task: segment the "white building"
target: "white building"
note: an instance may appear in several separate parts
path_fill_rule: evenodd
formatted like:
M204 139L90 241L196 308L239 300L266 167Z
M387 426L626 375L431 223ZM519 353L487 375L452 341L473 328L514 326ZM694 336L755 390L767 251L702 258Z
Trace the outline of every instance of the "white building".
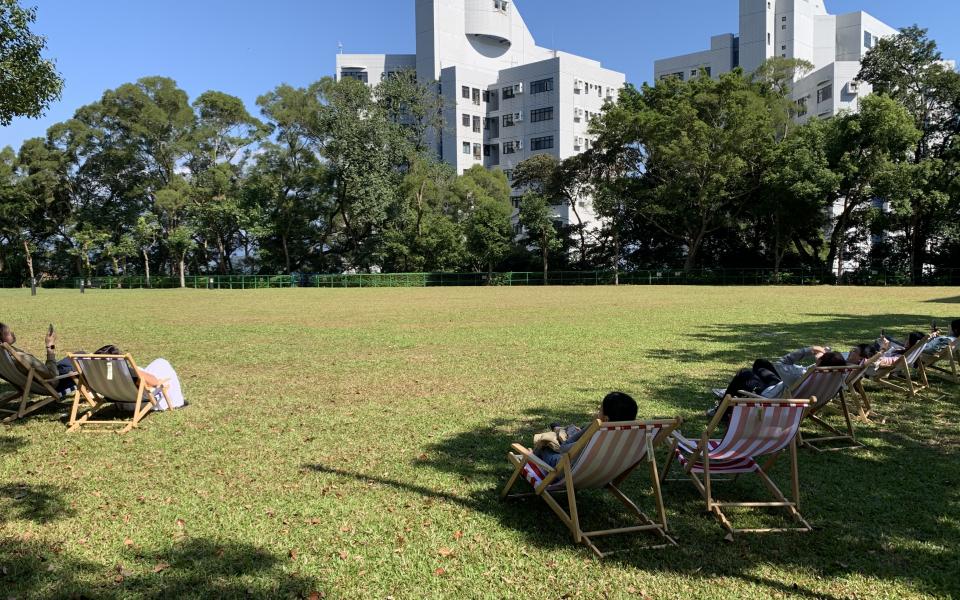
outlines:
M439 82L439 91L444 101L442 134L434 140L438 157L461 172L475 165L501 168L510 177L515 166L535 154L548 153L562 160L590 148L589 121L609 101L615 101L626 75L603 68L599 62L538 46L512 0L416 0L416 54L402 55L339 54L337 58L337 78L352 77L373 85L392 72L415 68L419 82ZM557 219L566 223L576 220L569 207L557 206ZM587 199L578 212L588 222L595 220ZM520 190L514 192L514 208L519 206Z
M715 77L738 66L749 74L758 68L765 59L777 56L807 60L814 65L814 70L794 82L793 97L801 106L801 120L814 116L829 117L843 111L857 111L860 98L872 92L871 86L854 81L860 69L860 61L868 50L874 46L879 38L895 35L898 31L862 11L841 15L828 14L823 0L740 0L740 35L726 34L712 37L710 50L655 61L655 79L674 76L684 79L697 76L703 70Z

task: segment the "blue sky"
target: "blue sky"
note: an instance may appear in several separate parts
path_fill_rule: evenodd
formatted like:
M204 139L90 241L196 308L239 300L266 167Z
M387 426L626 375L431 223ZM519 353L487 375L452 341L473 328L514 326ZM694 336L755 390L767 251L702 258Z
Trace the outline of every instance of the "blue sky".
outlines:
M281 83L305 85L333 72L338 41L343 43L346 52L414 52L414 0L147 0L21 0L21 4L38 6L38 19L33 30L48 37L48 56L55 59L67 82L62 100L51 107L46 116L38 120L20 119L0 131L0 146L19 146L24 139L43 135L51 124L70 118L78 107L97 100L104 91L147 75L172 76L193 98L211 88L241 97L253 112L256 97ZM737 31L737 0L515 0L539 44L600 60L606 66L626 73L629 81L638 84L651 78L653 59L706 49L710 35ZM960 3L953 0L825 0L831 13L865 10L897 28L914 23L929 28L946 57L960 57Z

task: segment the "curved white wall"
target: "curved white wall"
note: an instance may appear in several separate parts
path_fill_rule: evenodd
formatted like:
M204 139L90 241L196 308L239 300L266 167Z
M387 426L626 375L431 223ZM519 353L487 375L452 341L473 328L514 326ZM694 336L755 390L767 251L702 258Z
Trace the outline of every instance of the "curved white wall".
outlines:
M512 25L510 13L514 9L511 2L506 11L501 11L495 7L493 0L465 0L465 33L469 36L477 36L509 47L512 43L511 35Z

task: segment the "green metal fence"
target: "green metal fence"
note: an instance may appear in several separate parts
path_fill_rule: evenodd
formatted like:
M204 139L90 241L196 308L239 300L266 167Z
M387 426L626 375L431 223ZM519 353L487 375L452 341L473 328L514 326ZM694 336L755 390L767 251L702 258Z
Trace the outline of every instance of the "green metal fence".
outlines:
M620 271L556 271L548 273L546 284L563 286L578 285L707 285L730 286L777 285L823 285L902 286L910 285L909 275L905 273L877 271L861 271L846 273L839 279L834 272L823 270L783 270L776 272L771 269L696 269L686 273L679 269ZM184 277L185 288L197 289L236 290L297 287L332 288L484 286L542 286L545 282L543 272L463 273L436 273L245 275L213 275ZM180 277L158 276L147 279L141 276L80 278L42 281L41 288L102 289L180 288ZM922 285L951 286L960 284L960 269L943 269L923 277ZM0 278L0 287L27 287L21 279Z

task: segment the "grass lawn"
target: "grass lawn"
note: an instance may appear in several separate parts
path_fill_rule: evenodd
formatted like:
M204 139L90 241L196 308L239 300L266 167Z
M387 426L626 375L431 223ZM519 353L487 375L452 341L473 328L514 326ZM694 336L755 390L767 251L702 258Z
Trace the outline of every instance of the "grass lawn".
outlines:
M870 388L875 408L886 420L858 426L866 449L821 454L800 451L801 509L816 531L806 534L743 535L728 543L689 482L665 483L664 498L679 548L646 551L642 535L605 539L602 547L623 550L598 563L538 498L500 503L497 492L511 472L504 456L512 440L528 442L552 421L584 423L607 390L622 389L637 397L642 417L682 415L688 436L702 433L709 392L758 356L775 357L802 345L821 342L839 349L876 338L881 328L900 335L960 316L958 289L625 287L619 288L549 288L197 291L55 291L0 290L0 319L14 326L21 347L39 352L48 321L58 325L60 350L93 349L111 342L132 353L142 365L161 355L179 369L190 408L153 416L127 436L65 433L66 404L0 430L0 598L316 597L339 598L621 598L888 598L960 596L960 386L942 386L948 398L908 400ZM585 528L605 528L629 518L608 494L581 495ZM716 489L725 500L764 500L759 482L746 479ZM625 490L652 511L646 473L638 473ZM743 523L781 523L776 513L737 514ZM788 490L786 460L773 473Z

